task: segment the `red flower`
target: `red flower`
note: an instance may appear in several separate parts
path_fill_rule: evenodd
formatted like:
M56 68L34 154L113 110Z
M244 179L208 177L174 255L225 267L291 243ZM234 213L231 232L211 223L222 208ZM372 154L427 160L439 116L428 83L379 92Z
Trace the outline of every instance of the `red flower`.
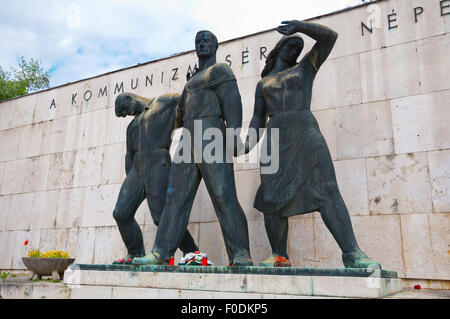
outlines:
M414 289L421 289L421 285L416 285L415 284Z
M24 243L25 247L26 246L28 245L28 241L27 239Z
M284 262L282 263L287 262L287 259L284 257L283 257L276 255L275 257L275 261L277 262L281 262L279 263Z

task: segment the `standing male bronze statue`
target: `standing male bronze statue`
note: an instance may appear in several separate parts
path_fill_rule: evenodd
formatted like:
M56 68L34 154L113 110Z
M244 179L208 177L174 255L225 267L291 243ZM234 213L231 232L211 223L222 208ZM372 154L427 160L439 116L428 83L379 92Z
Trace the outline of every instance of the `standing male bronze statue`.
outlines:
M182 127L190 132L191 144L195 147L189 150L194 157L195 162L172 163L165 206L159 225L152 252L144 257L134 259L133 264L166 264L175 251L186 229L195 196L202 177L204 181L220 223L230 264L237 266L244 266L253 265L250 255L249 248L248 227L246 217L238 201L235 186L233 163L227 160L225 142L222 146L222 158L213 162L205 162L203 158L198 158L198 151L202 152L201 157L207 144L202 137L200 147L195 146L194 135L202 135L209 128L220 130L222 136L226 136L226 128L240 128L242 123L242 108L241 97L237 86L235 77L228 65L221 63L216 63L216 52L218 48L218 41L214 34L208 31L199 31L195 39L196 52L199 59L199 66L195 74L187 81L177 108L176 127Z
M125 168L127 174L119 193L113 215L118 225L119 230L128 252L126 259L145 256L145 252L142 232L134 217L136 212L142 201L146 198L154 223L158 226L163 209L168 182L171 160L169 151L174 123L176 106L179 99L179 94L169 94L163 95L158 98L146 98L130 93L122 93L115 99L115 112L117 117L134 116L127 129ZM198 249L190 233L186 231L178 247L185 253L194 252Z
M293 20L282 23L277 30L284 35L267 57L265 69L261 73L262 79L257 83L254 114L249 127L258 131L266 126L266 121L268 116L266 140L270 148L271 138L271 130L275 128L279 130L279 170L274 174L261 174L261 184L256 195L254 206L264 213L265 227L272 249L272 256L263 262L261 266L274 266L280 258L289 266L287 250L288 217L296 215L319 211L324 222L341 248L343 262L346 268L381 268L380 264L371 261L359 247L354 235L348 211L339 191L331 156L324 138L321 133L317 122L310 110L313 82L320 67L325 61L334 47L338 34L329 28L318 24ZM312 49L297 63L298 58L304 46L303 39L299 36L291 36L300 31L317 41ZM245 153L249 152L256 144L247 138Z

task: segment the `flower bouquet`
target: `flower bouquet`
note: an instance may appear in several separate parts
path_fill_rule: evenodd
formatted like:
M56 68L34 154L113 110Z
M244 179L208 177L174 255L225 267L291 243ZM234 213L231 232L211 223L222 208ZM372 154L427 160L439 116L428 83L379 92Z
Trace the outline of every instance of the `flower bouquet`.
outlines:
M276 254L275 259L274 267L291 267L291 262L284 257L282 257L277 255Z
M127 258L129 259L122 258L117 260L112 263L114 265L121 264L130 265L132 264L132 260L134 259L131 258Z
M209 261L206 253L202 253L199 251L194 251L196 252L186 254L185 256L181 258L178 264L178 265L189 266L213 266L212 262Z

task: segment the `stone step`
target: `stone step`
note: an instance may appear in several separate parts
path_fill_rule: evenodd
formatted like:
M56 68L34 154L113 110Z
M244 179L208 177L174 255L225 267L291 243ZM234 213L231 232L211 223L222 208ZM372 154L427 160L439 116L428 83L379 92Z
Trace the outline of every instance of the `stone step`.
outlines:
M316 297L363 298L381 298L402 290L401 279L398 279L395 272L366 269L275 268L257 267L220 267L182 266L142 266L138 267L127 265L88 265L72 264L65 273L64 282L70 289L83 289L88 286L107 287L108 291L116 287L140 289L144 288L149 289L149 293L155 296L155 290L159 293L169 291L177 291L176 295L194 294L206 298L213 298L218 295L229 294L235 294L247 298L252 298L256 295L262 295L294 297Z
M174 289L140 288L132 287L96 286L81 285L83 286L66 285L62 283L51 283L39 282L37 283L24 283L16 284L14 283L0 284L0 296L4 299L205 299L209 300L224 299L228 300L243 299L336 299L331 297L309 296L305 296L282 294L235 293L231 292L186 290Z

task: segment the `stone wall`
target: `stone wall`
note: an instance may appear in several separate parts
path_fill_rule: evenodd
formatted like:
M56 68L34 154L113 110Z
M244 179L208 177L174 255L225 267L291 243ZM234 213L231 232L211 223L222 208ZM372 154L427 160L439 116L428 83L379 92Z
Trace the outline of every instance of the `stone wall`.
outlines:
M356 236L363 250L387 269L397 271L403 279L450 280L449 262L450 162L450 112L450 35L450 1L430 0L386 0L312 19L336 30L340 35L334 50L315 80L312 108L331 151L341 192L350 212ZM121 89L148 97L182 90L187 70L196 64L195 52L187 53L125 69L0 103L0 269L9 270L25 269L21 259L26 253L24 242L29 239L29 247L44 250L63 249L75 256L78 263L109 263L126 253L112 214L119 190L124 177L125 131L130 119L115 118L113 101ZM247 128L252 115L255 88L267 54L281 36L276 31L270 30L219 44L218 61L230 63L237 78L244 107L243 124ZM299 267L342 267L340 251L318 213L290 218L289 253L293 265ZM253 208L253 200L260 181L258 164L236 163L235 168L237 194L248 219L253 261L257 264L269 255L270 249L261 213ZM203 183L197 195L188 226L201 248L216 265L228 264L220 227ZM152 247L156 229L144 201L136 217L143 230L147 251ZM305 36L307 51L313 42Z

